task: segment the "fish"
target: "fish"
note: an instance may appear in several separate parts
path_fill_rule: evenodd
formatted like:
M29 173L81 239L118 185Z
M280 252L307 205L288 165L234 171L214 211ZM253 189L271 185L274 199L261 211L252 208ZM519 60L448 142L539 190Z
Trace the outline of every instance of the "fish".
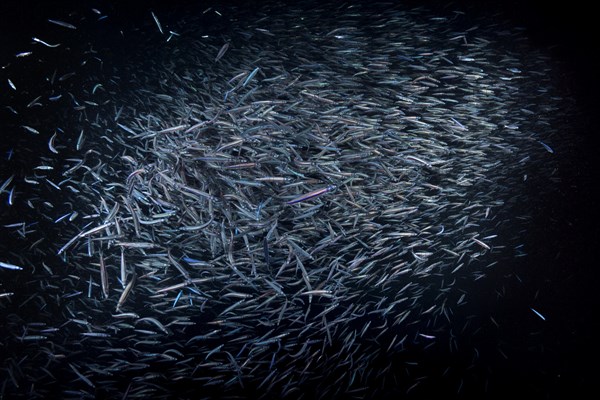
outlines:
M136 279L136 275L134 274L131 279L124 288L124 289L121 295L118 300L115 312L119 313L121 308L124 304L131 292L135 284Z
M23 270L23 268L19 266L12 264L4 262L0 262L0 268L2 268L12 270Z
M227 51L229 47L229 42L226 42L220 49L216 56L214 60L215 63L219 61L225 54Z
M48 19L47 21L53 24L66 28L74 30L78 29L77 28L77 27L69 23L62 21L58 20Z
M158 28L160 33L163 34L164 34L162 27L158 19L154 13L152 11L151 14Z
M531 311L538 316L541 320L545 321L546 319L542 314L533 308L530 308Z
M56 138L57 134L58 133L54 133L51 137L48 142L48 147L49 149L52 153L57 154L59 153L55 147L54 142Z
M58 47L62 44L59 43L57 44L50 44L38 38L34 37L33 36L32 40L37 43L39 43L47 47L54 48Z
M292 205L298 203L320 196L333 190L336 189L336 185L330 185L328 186L320 189L314 190L312 191L297 197L287 202L288 205Z

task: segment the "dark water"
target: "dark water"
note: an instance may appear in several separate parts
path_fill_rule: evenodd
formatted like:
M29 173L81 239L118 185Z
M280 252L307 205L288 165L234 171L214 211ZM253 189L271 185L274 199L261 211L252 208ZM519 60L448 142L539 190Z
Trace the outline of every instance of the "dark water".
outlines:
M536 398L576 397L592 387L595 371L587 366L598 354L595 242L598 235L596 196L597 60L593 60L592 24L582 8L559 9L532 3L494 4L385 3L265 2L252 7L242 3L152 3L120 5L100 2L42 5L17 2L2 5L0 184L8 182L0 197L0 262L20 266L23 270L0 269L2 398L429 398L434 395L462 398L492 398L518 395ZM66 245L72 238L108 221L117 221L123 232L110 225L99 236L92 232ZM336 188L291 205L294 199L330 185ZM126 256L126 281L120 275L121 249ZM152 250L128 247L131 242L153 243ZM285 177L285 183L256 181L267 176ZM99 269L105 261L108 276L106 289ZM202 161L202 157L227 157L229 161ZM121 297L130 281L133 288L128 298ZM132 213L147 222L135 227ZM325 296L302 294L327 289ZM120 319L120 311L138 316Z

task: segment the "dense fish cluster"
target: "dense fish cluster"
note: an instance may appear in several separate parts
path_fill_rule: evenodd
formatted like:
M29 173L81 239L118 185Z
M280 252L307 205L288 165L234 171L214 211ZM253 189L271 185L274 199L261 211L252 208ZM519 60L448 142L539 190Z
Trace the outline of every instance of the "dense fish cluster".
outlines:
M531 47L520 30L496 18L490 21L456 10L405 9L391 4L283 7L267 3L255 10L221 6L178 15L145 10L137 25L115 22L119 16L93 9L55 17L4 69L3 119L15 138L0 178L2 189L0 283L2 396L8 398L226 398L239 396L273 398L381 398L390 393L420 394L427 379L419 374L419 354L437 346L459 352L456 337L475 330L468 319L455 320L481 278L500 266L502 258L526 255L520 237L530 217L515 206L529 200L531 179L547 184L556 178L555 152L561 150L559 135L568 105L553 85L550 58ZM494 390L490 387L451 386L456 392ZM476 349L470 349L471 366L480 363Z

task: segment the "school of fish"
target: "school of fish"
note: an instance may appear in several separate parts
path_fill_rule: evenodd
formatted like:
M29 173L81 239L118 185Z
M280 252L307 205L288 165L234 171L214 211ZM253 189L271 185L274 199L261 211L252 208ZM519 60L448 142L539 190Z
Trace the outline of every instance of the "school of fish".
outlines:
M0 398L325 398L381 398L390 393L418 393L425 381L418 373L419 354L432 346L456 348L456 337L475 328L454 324L454 316L475 294L477 283L509 257L527 256L521 244L530 216L518 206L558 179L556 157L567 145L560 135L570 106L554 85L552 59L530 43L522 30L499 18L474 18L467 10L408 8L391 3L360 5L308 2L290 7L266 1L255 9L221 5L182 15L143 9L143 22L128 25L104 10L86 9L54 16L3 69L2 128L16 138L2 145L0 232L4 241L0 253L1 367Z

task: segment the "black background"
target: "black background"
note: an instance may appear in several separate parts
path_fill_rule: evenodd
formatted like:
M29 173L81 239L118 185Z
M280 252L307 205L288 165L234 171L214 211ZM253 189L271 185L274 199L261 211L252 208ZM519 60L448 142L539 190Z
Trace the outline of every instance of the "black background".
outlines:
M598 252L600 236L597 195L600 157L598 145L600 82L598 27L600 23L591 1L552 2L530 1L460 1L451 3L454 8L464 7L474 14L491 15L499 11L518 25L523 26L536 46L550 49L551 54L561 63L561 90L575 98L579 114L573 117L574 131L569 133L580 145L561 168L562 186L557 188L558 198L548 200L536 217L537 224L532 228L533 243L537 246L528 262L533 264L523 279L539 291L541 302L562 318L559 327L549 314L546 331L524 343L518 343L522 315L513 314L510 299L496 314L516 335L504 338L510 345L525 350L537 342L542 348L540 358L534 361L523 358L512 362L494 372L507 379L506 393L515 393L514 385L528 387L523 394L535 394L537 398L574 398L595 387L598 350L599 270ZM148 20L148 10L158 11L172 8L207 7L207 2L181 1L108 2L104 1L10 1L0 2L0 66L9 63L16 53L27 47L33 37L43 30L48 18L60 19L74 9L97 8L124 23L135 25L137 21ZM447 7L446 3L438 1L409 1L409 5L426 5L432 7ZM544 378L530 370L542 369ZM445 362L433 359L432 364ZM554 222L544 225L545 220Z

